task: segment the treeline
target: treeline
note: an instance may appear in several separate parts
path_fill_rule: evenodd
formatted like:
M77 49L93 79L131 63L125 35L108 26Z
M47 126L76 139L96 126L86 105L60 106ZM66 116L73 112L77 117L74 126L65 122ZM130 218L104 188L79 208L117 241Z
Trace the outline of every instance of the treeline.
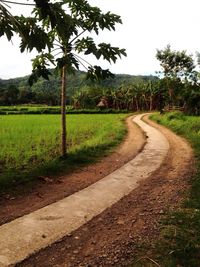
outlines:
M72 104L75 109L91 109L96 108L107 109L107 108L120 110L139 111L148 111L157 110L172 109L176 108L181 109L188 114L200 115L200 86L197 84L186 82L182 82L180 79L170 80L167 78L163 78L149 81L129 84L123 84L116 90L106 88L86 86L80 90L76 92L72 98Z
M28 104L30 103L35 104L56 105L60 105L60 91L61 81L59 73L52 71L49 81L41 79L31 87L29 86L28 81L28 76L20 78L5 80L0 79L0 105L6 105ZM156 76L136 76L121 74L116 74L114 78L110 78L105 80L98 84L99 87L104 88L115 90L123 84L141 83L156 79ZM67 104L71 104L72 98L76 93L80 91L87 86L91 87L90 88L98 86L85 79L86 75L85 72L77 71L75 75L69 75L67 79Z
M108 81L106 81L107 85L103 84L93 84L85 82L84 77L84 73L80 73L72 77L71 83L69 79L67 104L72 105L74 109L78 110L89 109L109 109L116 110L139 111L147 111L177 108L184 110L188 114L193 114L200 115L200 84L183 81L180 79L170 79L166 77L161 79L151 76L142 77L142 76L121 75L120 78L117 74L115 79ZM52 106L56 105L60 106L60 91L59 80L53 79L49 81L42 80L40 81L32 87L24 84L27 82L27 77L25 78L15 79L7 81L6 82L1 80L0 87L0 105L7 105L5 106L21 104L43 104Z
M172 51L169 45L163 50L157 50L157 58L161 63L163 70L161 78L154 76L143 76L121 75L117 74L114 78L107 79L97 84L85 80L85 72L77 71L75 75L69 75L67 79L67 105L72 105L74 110L93 109L122 110L133 111L148 111L178 108L184 111L188 114L200 115L200 75L196 70L197 66L194 63L194 59L184 51ZM49 81L41 79L31 87L28 84L28 77L6 80L0 80L0 105L35 104L43 104L52 106L56 105L60 106L60 78L59 74L52 71L52 74ZM198 56L200 63L200 53Z
M30 87L28 81L28 76L13 79L5 80L0 80L0 105L6 105L27 104L31 103L33 104L60 105L60 89L61 83L59 73L52 71L52 75L51 75L49 80L39 79L37 83ZM84 85L84 81L85 73L81 72L77 72L76 75L71 75L68 79L68 103L71 98L71 95L79 88Z

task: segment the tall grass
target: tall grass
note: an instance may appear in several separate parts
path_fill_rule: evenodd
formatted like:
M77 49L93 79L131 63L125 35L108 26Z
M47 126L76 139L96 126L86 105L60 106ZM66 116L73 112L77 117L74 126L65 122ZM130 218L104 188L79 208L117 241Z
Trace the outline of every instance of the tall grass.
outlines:
M69 153L69 159L64 163L59 159L60 151L60 115L18 115L0 116L0 183L8 184L19 176L25 173L30 173L33 171L41 169L39 172L44 172L48 170L48 174L61 168L70 169L71 165L75 165L81 162L93 160L100 155L107 151L122 140L126 131L123 120L127 115L117 114L109 114L81 115L67 115L67 145Z

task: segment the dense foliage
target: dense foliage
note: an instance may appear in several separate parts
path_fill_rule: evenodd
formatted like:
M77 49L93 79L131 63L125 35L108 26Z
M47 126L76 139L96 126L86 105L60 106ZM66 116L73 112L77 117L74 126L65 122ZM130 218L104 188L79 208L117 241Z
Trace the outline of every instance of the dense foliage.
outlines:
M43 79L39 79L32 87L29 86L28 81L28 76L25 77L6 80L0 80L0 105L6 105L26 104L30 103L52 105L60 105L60 77L58 72L51 71L52 75L50 76L49 81ZM77 92L82 91L85 87L96 88L105 88L115 90L123 84L124 85L142 83L158 79L154 76L136 76L121 74L116 74L114 78L108 78L98 83L91 82L86 79L86 73L82 71L77 71L76 73L68 76L67 86L68 85L66 104L71 104L72 96L74 96Z
M182 109L189 114L200 114L200 88L199 83L193 83L189 81L182 81L178 79L173 79L166 77L160 79L155 76L134 76L130 75L116 74L114 78L110 78L98 83L86 81L85 77L86 73L82 71L78 71L75 75L70 75L68 78L68 88L66 104L72 105L74 109L80 110L85 109L94 109L98 108L105 109L110 109L136 111L145 110L156 110L176 108ZM28 84L28 77L19 78L7 80L0 80L0 105L41 104L58 106L60 103L60 79L58 73L53 73L48 81L41 79L31 87Z
M167 93L167 103L170 108L175 106L182 107L186 113L200 115L200 85L199 74L197 70L199 63L199 54L197 54L197 63L195 63L195 60L192 55L188 55L185 51L177 51L171 49L169 44L165 49L161 50L157 50L156 58L160 61L160 64L162 68L162 73L164 77L162 80L163 81L162 85Z

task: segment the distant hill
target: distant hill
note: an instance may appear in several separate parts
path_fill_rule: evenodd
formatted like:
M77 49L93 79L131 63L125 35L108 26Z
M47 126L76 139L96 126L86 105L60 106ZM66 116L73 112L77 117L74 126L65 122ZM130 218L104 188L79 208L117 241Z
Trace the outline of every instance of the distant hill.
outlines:
M17 97L19 103L27 102L44 103L52 104L54 105L59 104L61 80L59 74L53 71L49 81L41 79L31 87L29 86L28 81L28 76L4 80L5 79L0 79L0 104L13 104L13 98ZM146 82L150 80L154 80L159 79L155 76L144 76L142 75L138 76L123 74L116 74L114 78L110 78L105 80L101 82L100 86L115 89L119 88L123 84L131 84L135 83ZM85 79L86 73L82 71L78 71L73 75L67 75L67 94L69 101L72 95L78 90L84 86L91 85L95 84Z

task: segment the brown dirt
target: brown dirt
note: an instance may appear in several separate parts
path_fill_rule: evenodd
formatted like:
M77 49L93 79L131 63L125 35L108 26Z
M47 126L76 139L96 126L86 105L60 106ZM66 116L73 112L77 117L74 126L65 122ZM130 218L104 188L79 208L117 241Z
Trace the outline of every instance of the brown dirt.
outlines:
M54 202L70 195L92 184L117 169L136 156L138 152L142 149L145 143L145 137L138 126L132 123L132 117L129 117L126 122L128 130L128 133L124 142L111 154L109 156L105 157L98 162L89 166L83 168L68 175L53 179L45 178L41 181L30 191L21 193L16 196L5 196L0 199L0 225L10 221L16 218L24 215L43 207Z
M165 128L154 123L147 121L160 130L167 138L170 144L170 149L167 157L159 170L158 170L147 179L141 182L139 187L131 192L130 194L114 205L71 234L47 248L42 250L18 265L17 266L31 266L43 267L47 266L86 267L93 267L126 266L137 254L138 244L151 242L151 240L157 237L159 233L159 221L168 211L178 207L183 199L189 187L189 179L194 170L194 160L192 150L185 140L177 136Z

